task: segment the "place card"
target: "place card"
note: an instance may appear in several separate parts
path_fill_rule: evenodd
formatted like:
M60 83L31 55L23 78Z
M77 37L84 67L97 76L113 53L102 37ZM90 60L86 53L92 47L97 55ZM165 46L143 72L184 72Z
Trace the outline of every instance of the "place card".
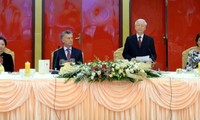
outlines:
M50 65L50 60L39 60L39 67L38 72L41 74L45 74L49 73Z

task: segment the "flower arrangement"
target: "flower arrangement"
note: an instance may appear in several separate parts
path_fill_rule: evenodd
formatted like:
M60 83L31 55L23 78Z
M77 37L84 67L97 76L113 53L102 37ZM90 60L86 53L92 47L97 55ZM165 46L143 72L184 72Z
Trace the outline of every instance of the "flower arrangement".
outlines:
M160 75L156 72L150 69L151 68L151 64L139 63L135 61L122 60L114 61L104 61L96 60L93 62L91 62L79 65L75 65L73 66L69 63L65 63L63 67L61 67L60 72L58 77L61 78L66 78L66 82L72 78L74 78L75 82L79 82L83 80L88 80L88 82L94 82L96 81L101 82L105 80L110 80L108 81L117 80L128 80L132 82L142 81L144 78L153 77L159 77Z

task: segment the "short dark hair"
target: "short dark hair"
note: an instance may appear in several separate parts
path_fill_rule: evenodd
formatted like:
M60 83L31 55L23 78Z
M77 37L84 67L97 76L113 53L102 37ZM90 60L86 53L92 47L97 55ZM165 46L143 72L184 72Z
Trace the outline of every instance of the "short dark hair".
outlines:
M198 46L198 44L197 44L199 37L200 39L200 34L199 32L196 36L195 42L196 40L196 46Z
M74 33L70 30L66 30L62 32L60 36L60 39L62 39L65 34L72 34Z
M6 47L7 43L7 42L5 38L1 36L0 35L0 40L3 40L5 44Z

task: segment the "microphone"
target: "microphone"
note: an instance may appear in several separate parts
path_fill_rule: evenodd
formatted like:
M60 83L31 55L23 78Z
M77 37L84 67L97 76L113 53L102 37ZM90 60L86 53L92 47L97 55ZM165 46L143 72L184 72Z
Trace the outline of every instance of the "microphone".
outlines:
M56 55L56 57L53 57L53 68L51 74L58 74L60 72L57 70L56 65L58 60L58 51L60 47L59 45L57 50L53 52L53 56ZM54 60L56 60L54 61ZM56 52L57 52L57 53ZM55 54L56 53L56 54ZM55 58L55 59L54 58Z

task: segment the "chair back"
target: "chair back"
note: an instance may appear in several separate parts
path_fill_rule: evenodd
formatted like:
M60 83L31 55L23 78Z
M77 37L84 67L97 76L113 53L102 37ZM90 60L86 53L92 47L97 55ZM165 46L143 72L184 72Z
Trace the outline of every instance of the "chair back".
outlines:
M51 62L50 68L53 69L53 62L54 52L55 52L61 48L59 48L51 52L51 60L50 64Z
M190 51L197 48L198 47L194 46L192 47L191 47L182 52L182 68L184 69L186 65L187 60L189 51Z
M115 50L113 55L114 61L119 60L120 60L124 59L122 55L124 48L125 47L120 47L122 48L118 48L116 51Z

